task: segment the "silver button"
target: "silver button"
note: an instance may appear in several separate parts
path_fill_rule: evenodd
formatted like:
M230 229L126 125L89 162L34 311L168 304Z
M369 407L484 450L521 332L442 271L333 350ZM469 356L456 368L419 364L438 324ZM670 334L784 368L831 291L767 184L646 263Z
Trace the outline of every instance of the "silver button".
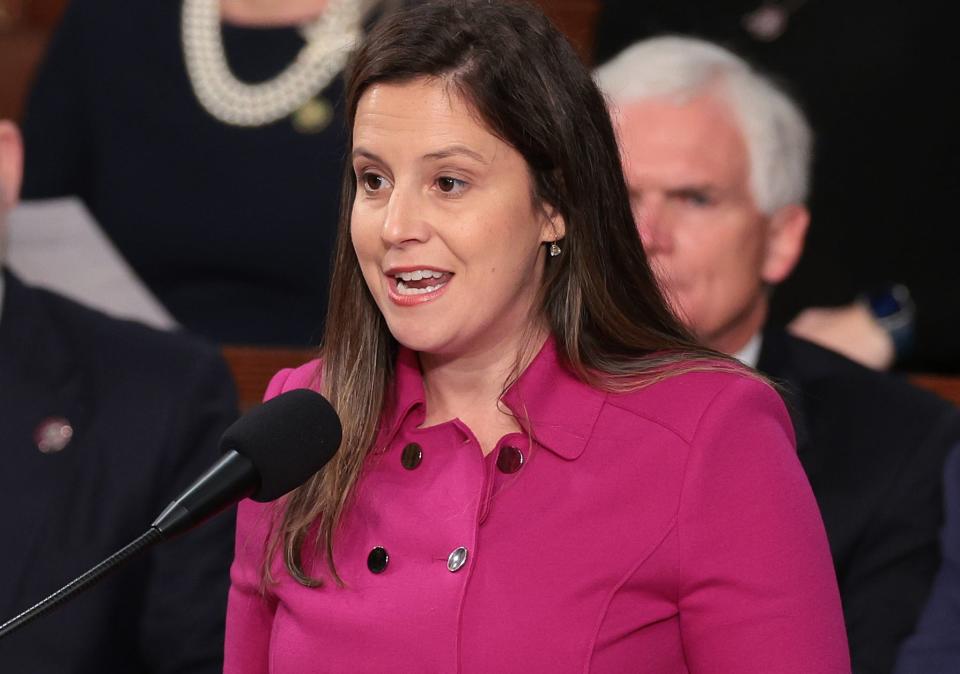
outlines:
M451 552L448 558L447 567L450 572L456 572L465 564L468 554L467 548L461 546Z

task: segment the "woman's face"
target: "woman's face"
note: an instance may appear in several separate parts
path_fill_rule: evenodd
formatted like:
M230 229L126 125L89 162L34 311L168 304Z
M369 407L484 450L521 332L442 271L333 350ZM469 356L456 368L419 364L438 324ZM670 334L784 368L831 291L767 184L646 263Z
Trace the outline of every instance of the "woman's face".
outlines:
M375 84L360 99L354 124L353 168L358 183L351 218L352 240L364 278L395 339L416 351L450 357L472 356L515 346L532 319L530 311L540 285L544 262L544 243L564 236L560 217L548 218L533 202L530 176L523 156L484 127L465 102L440 80L424 78L401 84Z

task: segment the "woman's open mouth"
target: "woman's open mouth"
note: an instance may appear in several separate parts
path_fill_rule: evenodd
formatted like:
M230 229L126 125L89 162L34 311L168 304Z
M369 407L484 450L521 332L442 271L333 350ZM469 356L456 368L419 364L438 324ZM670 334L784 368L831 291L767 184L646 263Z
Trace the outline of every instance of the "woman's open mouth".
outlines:
M453 276L452 272L446 272L429 269L417 269L413 270L399 271L388 274L390 295L391 300L398 304L405 305L417 304L435 299L442 293Z

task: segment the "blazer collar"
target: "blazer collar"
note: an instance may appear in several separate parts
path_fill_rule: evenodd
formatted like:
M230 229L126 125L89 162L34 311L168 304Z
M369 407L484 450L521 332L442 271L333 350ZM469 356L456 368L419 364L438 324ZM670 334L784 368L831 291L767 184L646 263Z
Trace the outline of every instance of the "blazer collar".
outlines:
M543 447L567 460L574 460L580 456L588 442L607 395L577 379L564 365L552 337L549 337L535 358L511 387L500 399L517 419L524 431L528 433ZM391 443L399 431L407 422L419 426L425 418L425 399L422 376L416 353L401 346L396 362L393 403L388 405L381 427L383 431L376 446L384 448Z

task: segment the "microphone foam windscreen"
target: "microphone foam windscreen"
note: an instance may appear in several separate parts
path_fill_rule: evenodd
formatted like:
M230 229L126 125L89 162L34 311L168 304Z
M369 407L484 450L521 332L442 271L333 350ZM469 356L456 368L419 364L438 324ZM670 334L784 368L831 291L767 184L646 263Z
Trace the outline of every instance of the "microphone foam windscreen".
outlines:
M309 389L296 389L282 394L254 408L229 427L222 436L220 447L223 452L233 450L249 459L254 465L260 475L260 487L250 496L255 500L264 502L276 499L302 484L325 465L334 455L341 443L341 425L335 410L323 396Z

